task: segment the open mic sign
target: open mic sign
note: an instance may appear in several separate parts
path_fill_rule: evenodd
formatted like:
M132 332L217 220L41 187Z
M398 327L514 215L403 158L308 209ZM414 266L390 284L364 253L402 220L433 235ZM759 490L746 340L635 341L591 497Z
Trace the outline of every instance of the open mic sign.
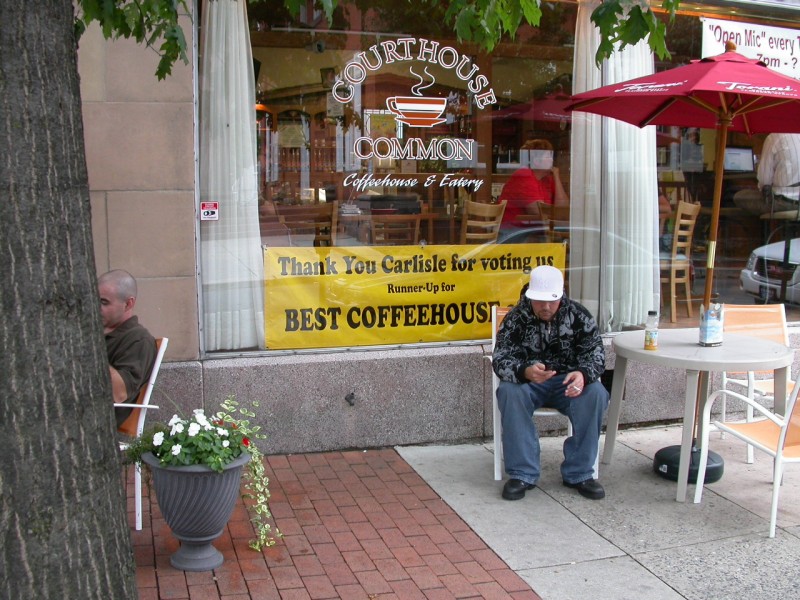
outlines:
M219 216L219 202L201 202L200 210L201 220L218 220Z

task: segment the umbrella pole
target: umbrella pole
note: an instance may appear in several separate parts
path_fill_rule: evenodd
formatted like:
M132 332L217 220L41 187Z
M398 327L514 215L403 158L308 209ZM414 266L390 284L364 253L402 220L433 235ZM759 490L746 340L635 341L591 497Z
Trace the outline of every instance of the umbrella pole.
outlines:
M724 154L727 143L727 132L732 118L721 115L717 132L715 157L714 166L715 178L711 220L707 251L707 269L702 309L706 309L710 306L712 293L715 257L722 189L724 165ZM698 389L695 410L695 440L699 439L700 428L699 415L700 401L701 394L706 393L707 389Z
M710 304L712 292L716 247L718 232L718 227L722 190L723 176L724 154L727 141L727 134L731 119L728 115L720 116L719 127L717 131L715 160L714 165L715 176L710 229L707 250L707 268L703 302L703 306L707 308Z
M710 304L712 291L719 216L721 202L725 148L727 143L727 131L732 119L727 116L721 116L719 122L716 141L716 151L714 164L715 180L710 229L707 250L707 269L702 309L707 309ZM699 416L700 400L708 390L708 373L699 378L696 394L692 450L690 454L690 473L695 456L699 455L700 449L696 444L701 438L700 433L701 425ZM658 464L659 470L666 465L668 472L670 467L675 470L676 479L679 466L680 446L669 446L658 451L654 458L654 468ZM711 473L707 472L704 482L695 481L696 485L702 485L706 482L710 483L717 480L721 477L724 463L719 455L709 451L709 463L711 467Z

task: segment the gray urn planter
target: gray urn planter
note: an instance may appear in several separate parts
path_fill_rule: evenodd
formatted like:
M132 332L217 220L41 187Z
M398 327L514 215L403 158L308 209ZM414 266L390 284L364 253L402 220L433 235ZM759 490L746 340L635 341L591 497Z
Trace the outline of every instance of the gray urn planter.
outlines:
M158 504L167 524L181 544L179 550L171 556L170 561L174 568L186 571L207 571L220 567L223 562L223 556L211 543L220 536L229 519L240 491L241 469L250 459L250 453L244 453L226 466L221 474L201 465L162 467L158 458L149 452L142 455L142 459L151 469Z

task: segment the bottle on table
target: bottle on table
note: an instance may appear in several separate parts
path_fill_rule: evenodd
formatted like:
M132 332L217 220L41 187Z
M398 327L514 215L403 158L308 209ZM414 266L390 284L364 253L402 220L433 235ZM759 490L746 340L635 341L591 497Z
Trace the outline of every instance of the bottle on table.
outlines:
M647 350L657 350L658 346L658 315L657 311L651 310L648 314L645 327L645 337L644 348Z

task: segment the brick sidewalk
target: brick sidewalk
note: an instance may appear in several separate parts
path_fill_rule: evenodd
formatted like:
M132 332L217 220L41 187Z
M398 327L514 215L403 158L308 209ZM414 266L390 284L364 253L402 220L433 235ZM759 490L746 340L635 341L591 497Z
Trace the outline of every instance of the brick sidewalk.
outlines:
M156 505L154 491L150 502L144 498L144 530L138 533L131 526L137 567L137 584L141 600L188 598L192 600L358 599L386 599L507 598L537 600L539 596L513 571L457 515L393 449L386 449L267 457L272 511L275 523L285 537L259 554L246 545L254 534L241 499L224 533L213 545L226 556L222 567L212 572L197 573L178 571L169 565L169 555L178 548ZM129 523L133 523L132 477L129 473Z

